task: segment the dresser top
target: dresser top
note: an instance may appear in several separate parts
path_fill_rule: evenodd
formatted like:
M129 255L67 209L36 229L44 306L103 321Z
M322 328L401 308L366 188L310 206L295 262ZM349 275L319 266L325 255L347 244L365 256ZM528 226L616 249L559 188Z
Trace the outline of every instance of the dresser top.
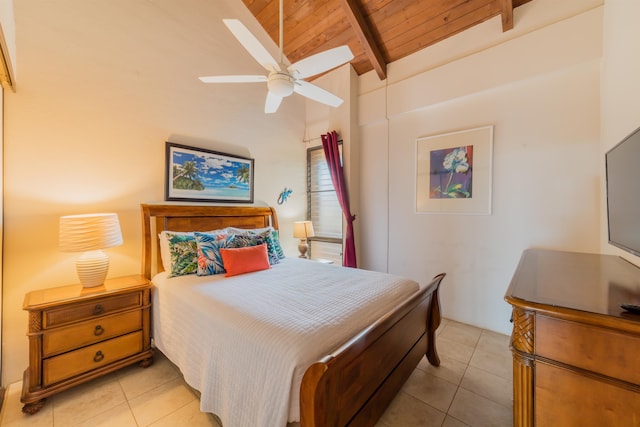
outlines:
M619 317L640 322L640 315L628 313L620 307L621 303L640 304L640 268L618 256L537 249L529 249L524 251L505 297L510 304L523 307L543 308L549 306L582 311L596 314Z
M131 292L138 288L145 288L150 286L149 281L141 275L129 275L105 280L104 284L96 287L86 288L78 284L42 289L29 292L25 296L23 307L24 310L29 310L42 309L54 305L70 302L74 302L108 296L120 293Z

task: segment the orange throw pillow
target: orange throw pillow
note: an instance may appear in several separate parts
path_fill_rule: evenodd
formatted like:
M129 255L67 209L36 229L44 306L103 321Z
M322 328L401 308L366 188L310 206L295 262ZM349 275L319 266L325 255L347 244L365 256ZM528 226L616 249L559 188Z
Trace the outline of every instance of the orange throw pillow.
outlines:
M224 267L226 271L225 277L228 277L250 272L268 269L270 268L266 244L239 248L221 248L220 251Z

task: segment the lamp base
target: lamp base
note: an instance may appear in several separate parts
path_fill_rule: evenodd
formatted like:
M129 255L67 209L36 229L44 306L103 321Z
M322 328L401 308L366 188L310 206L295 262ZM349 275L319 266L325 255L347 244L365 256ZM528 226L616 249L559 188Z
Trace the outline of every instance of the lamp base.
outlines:
M86 288L99 286L103 285L109 269L109 258L103 251L98 250L84 252L76 261L76 269L82 286Z
M298 249L300 253L299 258L308 258L307 256L307 252L309 248L308 243L307 245L306 239L301 239L301 241L298 246Z

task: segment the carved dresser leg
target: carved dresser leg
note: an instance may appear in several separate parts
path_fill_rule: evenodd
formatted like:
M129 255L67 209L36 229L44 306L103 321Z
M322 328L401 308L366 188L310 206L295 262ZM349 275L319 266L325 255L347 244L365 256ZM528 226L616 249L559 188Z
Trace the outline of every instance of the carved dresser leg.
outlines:
M513 324L513 330L511 338L511 348L513 356L513 364L514 416L513 423L514 427L533 427L534 415L533 411L534 381L534 334L535 316L533 312L527 311L515 307L512 314Z
M139 362L139 366L143 368L146 368L152 365L153 362L153 358L151 356L150 358L144 359L143 360Z
M36 413L41 409L42 409L46 401L46 399L42 399L35 402L25 404L22 409L22 412L29 415L32 415Z

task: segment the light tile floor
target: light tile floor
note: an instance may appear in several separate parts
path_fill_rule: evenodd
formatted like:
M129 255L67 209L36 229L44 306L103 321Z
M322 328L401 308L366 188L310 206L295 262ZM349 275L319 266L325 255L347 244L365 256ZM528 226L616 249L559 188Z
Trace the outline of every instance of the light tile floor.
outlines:
M442 366L435 368L424 358L375 427L449 427L512 426L512 365L507 336L444 319L437 333L437 347ZM183 380L178 370L161 354L157 353L152 367L143 369L135 365L51 397L41 411L32 416L22 415L20 402L21 382L12 384L8 387L0 422L1 427L31 426L35 427L104 426L155 426L220 427L216 417L199 411L198 396Z

